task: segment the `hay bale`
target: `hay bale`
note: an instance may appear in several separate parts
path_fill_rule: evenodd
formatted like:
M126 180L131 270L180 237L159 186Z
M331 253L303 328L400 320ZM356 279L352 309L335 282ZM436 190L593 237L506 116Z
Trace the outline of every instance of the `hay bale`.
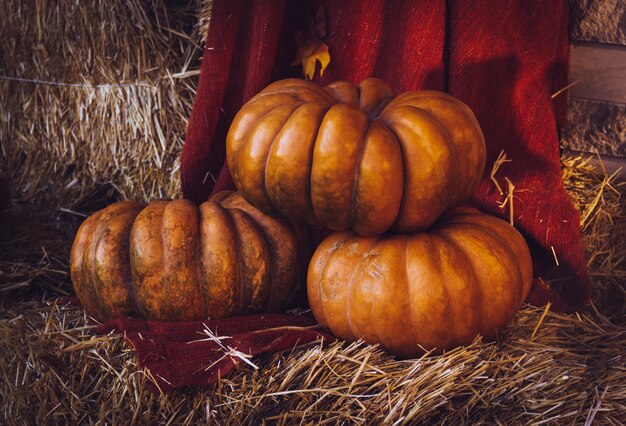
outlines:
M193 31L197 1L191 0L176 8L168 8L163 0L117 0L101 2L6 0L0 19L0 98L4 101L0 119L0 175L5 175L13 181L14 195L18 201L38 201L70 209L95 192L113 188L116 198L144 200L180 195L180 182L178 176L179 156L196 86L198 59L200 53L198 33Z
M207 38L209 25L211 17L211 15L213 0L200 0L201 2L198 10L197 19L196 30L199 35L201 40L204 42Z
M592 299L601 311L610 316L623 314L626 310L626 237L626 180L620 178L619 171L609 175L604 169L599 170L590 164L591 157L567 157L562 159L564 184L574 204L579 208L581 216L581 230L588 260L588 268L594 283Z
M623 357L626 344L626 313L624 307L624 251L626 224L623 206L626 182L593 169L584 159L563 159L566 186L583 213L583 234L590 257L590 273L596 285L593 302L585 312L572 315L558 314L547 309L525 305L497 342L476 342L441 355L400 362L373 345L336 343L325 347L315 344L253 360L260 370L244 366L233 376L209 389L189 389L156 396L149 391L150 371L139 371L132 351L119 332L100 337L89 332L83 312L52 299L10 304L0 301L0 400L4 409L0 412L0 424L97 422L118 423L234 424L353 423L364 424L469 423L508 424L626 424L626 370Z

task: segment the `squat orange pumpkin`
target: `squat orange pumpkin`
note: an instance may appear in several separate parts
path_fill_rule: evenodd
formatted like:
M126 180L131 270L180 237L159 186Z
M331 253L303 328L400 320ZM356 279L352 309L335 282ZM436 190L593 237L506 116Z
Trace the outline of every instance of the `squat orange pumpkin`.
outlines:
M485 164L485 147L482 132L471 110L460 101L444 93L435 91L407 92L395 98L389 85L381 80L370 77L356 86L348 82L336 82L324 88L306 80L288 79L271 84L245 104L234 119L227 138L227 161L236 186L252 204L267 212L279 212L293 220L322 226L334 230L352 229L360 235L376 235L390 229L400 232L409 232L426 229L446 210L466 201L482 175Z
M508 324L527 296L532 282L532 266L529 250L522 236L508 223L466 207L461 207L449 212L427 232L404 235L389 235L370 238L358 236L351 232L334 233L325 239L314 254L309 267L307 287L309 300L315 318L339 337L350 341L362 339L370 343L378 343L390 352L403 357L413 357L427 350L435 349L439 351L470 343L478 334L490 339Z
M186 200L152 202L147 206L131 202L119 202L93 214L81 226L75 238L71 253L70 270L75 291L86 311L100 321L122 316L133 316L164 320L191 320L222 317L257 312L279 311L289 307L303 288L309 254L308 233L303 226L267 216L252 206L238 193L220 193L210 201L197 206Z

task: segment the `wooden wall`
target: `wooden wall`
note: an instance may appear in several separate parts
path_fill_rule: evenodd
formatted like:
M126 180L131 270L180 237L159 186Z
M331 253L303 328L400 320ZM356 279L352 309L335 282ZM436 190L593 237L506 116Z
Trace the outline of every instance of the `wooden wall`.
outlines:
M569 102L568 123L561 131L561 146L567 151L600 154L605 164L612 170L622 167L622 175L626 175L626 0L572 0L570 4L570 29L571 51L569 83L574 85L569 89Z

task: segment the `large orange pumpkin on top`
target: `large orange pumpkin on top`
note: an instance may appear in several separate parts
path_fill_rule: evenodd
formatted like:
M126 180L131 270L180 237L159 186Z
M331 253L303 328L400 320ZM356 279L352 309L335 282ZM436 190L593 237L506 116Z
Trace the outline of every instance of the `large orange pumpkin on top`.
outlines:
M527 296L532 282L532 266L529 250L522 236L509 223L466 207L460 207L444 214L443 218L426 232L368 237L360 237L349 231L332 234L323 241L314 254L309 267L307 287L309 302L315 318L337 336L350 341L362 339L369 343L379 343L391 353L404 357L413 357L427 350L443 350L469 343L479 334L490 339L508 324Z
M288 308L302 292L310 253L308 234L304 226L268 216L251 205L238 193L221 193L199 206L186 200L154 201L147 206L132 202L119 202L93 214L80 227L75 238L70 257L70 271L75 291L87 313L99 320L125 316L174 321L216 318L259 312L279 311Z
M339 82L323 87L308 81L296 79L281 80L268 86L245 104L233 120L227 139L227 161L235 184L251 203L267 212L279 212L293 220L322 226L334 230L352 229L360 235L376 235L390 229L400 232L409 232L426 229L446 210L467 200L482 174L485 164L485 147L482 132L471 110L460 101L444 93L435 91L408 92L396 97L388 84L378 79L370 78L355 86L347 82Z

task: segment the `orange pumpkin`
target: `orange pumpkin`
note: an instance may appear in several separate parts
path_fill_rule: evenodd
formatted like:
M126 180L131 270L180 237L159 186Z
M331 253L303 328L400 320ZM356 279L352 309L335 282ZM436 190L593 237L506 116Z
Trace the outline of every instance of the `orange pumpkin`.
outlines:
M532 266L529 250L522 236L508 223L466 207L461 207L449 212L427 232L362 238L349 231L331 234L317 249L310 263L307 284L309 301L315 318L339 337L350 341L362 339L370 343L378 343L390 352L402 357L413 357L427 350L443 350L470 343L478 334L491 339L508 324L527 296L532 282Z
M79 228L71 252L70 270L75 291L86 311L100 321L122 316L133 316L164 320L189 320L224 317L257 312L279 311L288 308L303 288L309 254L308 233L303 226L267 216L252 206L238 193L222 193L199 206L185 200L151 202L148 206L131 202L119 202L93 214Z
M267 212L278 212L293 220L326 227L333 230L345 230L351 228L360 235L376 235L390 229L400 232L410 232L426 229L446 210L466 201L482 175L485 164L485 147L482 132L471 110L460 101L444 93L435 91L407 92L395 98L388 83L370 77L356 86L348 82L337 82L323 88L309 81L294 79L283 80L270 85L245 104L234 119L227 137L227 161L235 184L252 204Z

